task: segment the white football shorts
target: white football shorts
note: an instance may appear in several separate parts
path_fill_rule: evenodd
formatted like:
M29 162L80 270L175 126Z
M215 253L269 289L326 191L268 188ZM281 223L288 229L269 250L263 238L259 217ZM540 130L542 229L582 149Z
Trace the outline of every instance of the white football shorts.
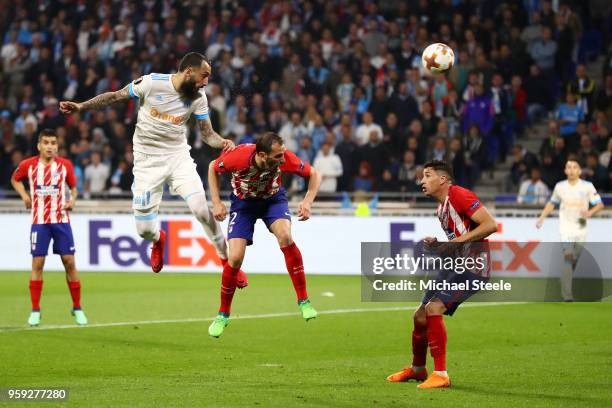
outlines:
M193 159L187 151L165 155L152 155L134 152L134 165L133 169L134 181L132 187L133 197L132 208L142 213L157 212L162 198L164 183L169 185L171 194L180 196L186 200L193 194L204 193L204 188Z

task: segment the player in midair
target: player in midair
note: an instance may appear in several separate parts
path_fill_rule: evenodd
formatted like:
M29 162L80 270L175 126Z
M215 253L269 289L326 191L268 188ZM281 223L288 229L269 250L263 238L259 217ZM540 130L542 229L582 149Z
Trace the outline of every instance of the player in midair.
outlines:
M308 220L311 213L311 205L318 191L322 178L309 164L302 161L293 153L285 149L282 137L270 132L259 138L256 144L239 145L235 150L224 153L209 165L208 178L215 219L223 221L227 215L227 210L220 198L218 174L228 172L232 175L231 183L233 188L228 226L229 262L224 266L221 285L221 303L218 314L209 328L209 334L214 337L219 337L229 323L231 305L236 286L235 279L243 260L247 246L252 244L255 223L258 219L262 219L272 234L276 237L285 259L287 269L292 281L303 318L307 321L316 317L317 313L308 299L302 256L291 235L291 214L289 210L286 192L281 185L281 173L286 172L293 173L309 180L305 197L298 205L298 216L300 221Z
M181 60L176 74L160 74L154 73L140 77L118 91L104 93L82 103L60 101L60 110L64 113L98 109L133 98L139 101L138 117L133 138L134 158L133 208L138 232L142 238L154 242L151 257L151 269L156 272L162 270L164 259L165 231L160 229L157 217L165 182L169 185L173 193L181 195L196 218L202 224L224 265L227 261L227 245L220 226L208 207L203 186L194 162L189 153L187 122L192 114L197 121L203 140L212 147L222 149L226 152L234 148L234 142L223 138L213 130L210 119L207 98L202 89L207 85L211 74L211 65L202 54L192 52L185 55ZM241 271L238 277L238 287L247 286L247 276Z
M12 175L11 184L24 202L27 209L32 209L32 223L30 237L32 260L32 271L29 285L32 309L28 322L29 326L38 326L41 320L40 301L43 284L43 269L51 239L53 241L53 253L60 256L66 272L66 278L73 302L72 312L78 325L87 325L87 319L80 306L80 295L81 285L75 262L75 246L68 212L74 208L77 196L76 179L73 167L70 161L58 156L58 137L52 129L44 129L39 133L37 147L40 154L23 160ZM23 182L26 178L29 182L30 194L26 191ZM66 194L66 184L70 189L70 199Z
M446 354L447 332L442 315L452 316L459 306L476 292L472 291L427 291L421 304L414 314L414 326L412 334L412 348L413 358L411 366L387 377L387 381L396 382L411 380L424 381L418 388L441 388L450 386L450 379L446 370ZM425 246L457 245L470 242L483 242L485 245L471 244L485 252L483 256L489 257L486 247L486 238L497 231L497 223L472 191L452 184L452 168L443 161L434 160L424 165L423 177L420 183L425 195L435 199L438 203L437 215L450 243L438 243L435 237L425 237ZM456 279L488 279L489 269L487 257L487 265L484 270L455 274ZM426 366L426 356L428 347L434 360L434 372L428 376Z
M549 202L544 207L541 214L536 223L538 229L542 227L545 218L554 210L555 206L559 205L560 232L564 255L564 265L561 275L561 293L564 301L573 301L572 277L582 248L581 244L585 242L587 234L586 220L603 209L604 205L592 182L580 179L581 167L575 159L569 159L566 163L564 171L567 179L556 184Z

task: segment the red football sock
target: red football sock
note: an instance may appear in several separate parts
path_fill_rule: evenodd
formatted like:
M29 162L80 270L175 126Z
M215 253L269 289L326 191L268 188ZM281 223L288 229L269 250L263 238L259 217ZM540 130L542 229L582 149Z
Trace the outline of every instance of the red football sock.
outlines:
M43 280L34 281L36 280L30 280L29 285L31 300L32 306L32 310L36 311L40 310L40 301L43 284Z
M236 275L238 274L239 268L234 268L229 265L229 263L226 263L223 269L221 285L221 304L219 312L227 316L230 316L231 306L232 301L236 288Z
M447 334L445 324L442 315L435 315L433 316L427 316L427 335L428 345L430 349L430 353L434 360L434 371L446 371L446 352Z
M81 308L80 303L80 294L81 286L80 281L67 281L68 286L69 288L73 303L73 309L79 309Z
M412 333L412 346L413 358L412 365L417 367L421 367L426 365L426 358L428 341L427 336L427 325L419 324L415 321L414 326Z
M304 272L303 261L301 253L294 242L288 246L280 248L284 255L287 269L292 281L297 296L298 302L309 298L308 297L306 286L306 281Z

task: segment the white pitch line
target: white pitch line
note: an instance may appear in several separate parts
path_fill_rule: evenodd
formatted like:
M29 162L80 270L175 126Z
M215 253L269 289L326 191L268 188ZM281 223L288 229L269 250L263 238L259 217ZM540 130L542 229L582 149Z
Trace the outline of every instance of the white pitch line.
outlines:
M89 324L85 326L69 325L52 325L37 327L24 327L6 328L0 329L0 333L30 331L95 328L106 327L115 327L141 325L156 324L188 323L193 322L205 322L212 321L215 317L208 317L206 318L192 318L180 319L158 320L149 320L125 322L114 322ZM405 306L399 306L397 307L367 308L337 309L318 311L318 315L328 315L354 313L383 312L406 311L415 310L414 306L409 307ZM283 312L281 313L274 313L254 315L243 315L233 316L231 320L244 320L300 316L299 312ZM489 303L470 303L462 305L461 308L472 307L480 307L524 304L528 302L493 302Z

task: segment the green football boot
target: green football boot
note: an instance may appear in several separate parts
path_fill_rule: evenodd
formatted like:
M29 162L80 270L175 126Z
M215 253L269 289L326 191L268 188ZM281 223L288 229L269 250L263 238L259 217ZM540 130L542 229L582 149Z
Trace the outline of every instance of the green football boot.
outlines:
M317 312L311 304L309 300L308 299L301 301L298 303L302 314L302 317L307 321L308 321L317 317Z
M225 328L229 323L229 318L222 314L219 314L213 321L208 330L209 335L216 338L220 337L223 332Z
M28 320L28 324L33 327L40 325L41 315L40 311L32 311L30 315Z
M84 313L81 309L73 309L71 313L75 318L77 325L83 326L88 324L88 321Z

